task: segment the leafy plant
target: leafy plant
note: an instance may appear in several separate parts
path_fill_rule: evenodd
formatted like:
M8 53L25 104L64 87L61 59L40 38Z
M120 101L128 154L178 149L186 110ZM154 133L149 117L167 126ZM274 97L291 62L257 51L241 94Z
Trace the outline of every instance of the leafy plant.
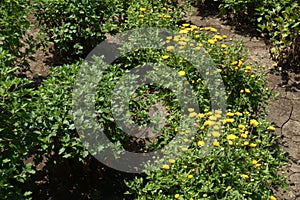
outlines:
M110 0L100 1L88 1L84 0L82 1L70 0L66 1L58 0L45 0L43 1L36 1L34 5L35 11L35 15L41 27L43 32L47 33L49 41L53 43L55 48L59 52L57 52L62 58L77 59L86 56L95 46L106 38L107 34L113 34L119 31L117 26L122 18L123 6L123 1Z

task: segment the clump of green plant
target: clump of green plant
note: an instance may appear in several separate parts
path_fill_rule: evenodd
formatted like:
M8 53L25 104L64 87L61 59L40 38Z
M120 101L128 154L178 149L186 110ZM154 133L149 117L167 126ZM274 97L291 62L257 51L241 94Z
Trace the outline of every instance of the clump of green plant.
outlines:
M98 44L106 38L107 34L113 34L119 31L118 24L122 21L123 5L124 1L107 0L103 1L83 1L67 0L69 1L55 0L48 1L36 1L34 5L35 15L42 29L42 31L46 33L50 42L53 43L57 52L62 58L77 59L85 56Z
M297 12L300 8L299 2L291 0L289 1L262 1L262 6L256 8L259 17L257 18L258 22L258 26L260 31L264 32L266 36L270 38L272 45L270 52L273 59L277 62L277 66L283 69L283 70L290 69L297 71L299 70L299 63L300 59L299 55L300 51L300 46L299 35L300 31L299 12Z
M299 35L300 31L299 14L298 10L300 6L298 1L292 0L287 1L269 0L260 1L254 0L241 1L223 0L222 1L218 1L221 14L226 16L240 23L250 22L252 26L256 27L262 34L265 37L271 41L271 45L270 52L273 59L277 64L278 68L286 69L299 70L299 55L300 49L299 44Z
M5 0L0 2L0 44L3 49L9 52L15 58L11 62L21 67L19 70L29 70L28 58L32 59L31 55L34 51L36 45L32 39L33 38L26 38L25 35L29 29L31 24L28 20L28 17L30 13L30 1L26 0L22 1Z
M137 178L133 181L127 183L129 189L128 194L134 194L136 199L190 199L275 199L272 189L285 185L284 179L277 173L277 169L285 165L286 158L281 150L273 147L277 138L271 133L276 129L263 119L255 119L250 116L248 111L242 112L227 111L226 116L220 124L221 111L210 112L207 110L203 113L195 114L197 123L198 133L193 137L190 136L190 132L187 130L178 131L182 139L180 147L184 153L181 157L164 155L165 157L157 162L158 169L154 171L150 168L145 170L146 177L141 178ZM185 145L192 137L192 145L189 146Z
M20 199L18 198L26 199L32 193L29 191L23 191L20 186L29 179L30 175L34 173L31 163L25 164L23 161L29 157L30 148L33 141L30 135L23 128L26 124L26 120L29 116L30 111L29 106L31 102L32 89L29 89L31 81L19 78L13 73L19 68L11 65L11 64L15 59L9 52L8 50L4 50L0 46L0 100L0 132L1 136L0 141L0 173L1 177L0 184L0 199Z

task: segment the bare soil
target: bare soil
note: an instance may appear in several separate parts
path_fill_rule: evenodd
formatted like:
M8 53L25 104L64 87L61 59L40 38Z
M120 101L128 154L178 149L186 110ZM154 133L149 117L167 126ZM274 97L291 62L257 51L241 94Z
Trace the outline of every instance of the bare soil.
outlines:
M289 161L288 165L285 170L287 173L288 191L275 191L279 200L300 200L300 74L291 73L291 72L278 73L274 72L273 65L274 61L270 58L267 41L260 37L253 27L246 26L232 26L229 22L218 17L218 13L215 9L206 7L198 9L194 8L193 15L184 20L200 26L209 26L217 28L221 34L226 34L230 39L243 39L245 48L249 50L249 57L246 62L258 64L264 66L268 74L269 88L274 92L279 93L278 100L270 100L269 111L267 118L277 128L275 133L280 136L279 144L287 154ZM59 164L56 170L48 171L46 166L36 177L36 182L29 187L35 187L34 191L35 193L34 199L101 199L123 199L122 194L126 189L123 183L124 179L132 178L134 176L114 171L100 164L95 164L96 168L84 171L80 171L82 165L73 161ZM36 60L30 62L32 73L27 75L32 78L36 73L46 77L48 73L48 68L62 64L53 51L51 45L46 49L39 49L34 56ZM37 25L31 29L32 36L39 30ZM97 193L96 189L104 192ZM86 188L92 185L92 188Z

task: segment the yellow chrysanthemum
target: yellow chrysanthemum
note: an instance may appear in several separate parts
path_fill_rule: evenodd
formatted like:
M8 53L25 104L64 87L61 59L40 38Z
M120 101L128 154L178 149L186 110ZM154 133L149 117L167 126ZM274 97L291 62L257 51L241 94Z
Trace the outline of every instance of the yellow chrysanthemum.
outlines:
M205 145L205 142L203 140L199 140L197 143L198 146L201 147Z
M231 134L227 136L227 140L234 140L238 137L235 135Z
M188 30L186 29L182 29L184 30L180 30L179 33L182 34L187 34L188 32Z
M271 195L269 198L269 200L277 200L277 198L276 197Z
M242 136L241 137L246 139L248 136L248 135L244 133L240 135Z
M259 122L257 120L253 119L250 120L250 125L255 127L258 126Z
M164 164L162 168L166 170L169 170L170 168L170 166L165 164L165 166Z
M249 146L254 148L255 147L258 145L254 143L251 143Z
M215 44L215 40L209 39L208 42L209 44L214 45Z
M213 131L212 134L213 137L220 137L221 135L219 132L215 131Z
M164 59L168 59L170 57L167 55L163 55L162 58Z
M173 164L177 161L174 159L169 159L169 163L172 164Z
M245 180L249 178L249 176L245 174L241 174L240 176L244 179L245 179Z
M232 186L228 186L226 189L226 191L228 191L232 189Z
M167 49L167 51L171 51L174 50L174 46L169 46L165 49Z
M185 76L186 72L185 74L185 71L180 71L178 72L179 76Z
M214 141L213 144L214 146L219 147L220 145L221 144L217 141Z
M221 48L227 48L227 45L225 44L221 44Z
M176 194L174 195L175 199L177 199L181 196L178 194Z
M192 179L193 177L193 175L188 175L188 179Z
M234 116L234 113L230 112L227 112L226 115L230 117Z
M246 88L245 91L246 93L250 93L250 90Z
M146 8L140 8L140 12L145 12L146 10Z
M274 131L275 131L275 127L271 126L270 125L267 129L267 130Z

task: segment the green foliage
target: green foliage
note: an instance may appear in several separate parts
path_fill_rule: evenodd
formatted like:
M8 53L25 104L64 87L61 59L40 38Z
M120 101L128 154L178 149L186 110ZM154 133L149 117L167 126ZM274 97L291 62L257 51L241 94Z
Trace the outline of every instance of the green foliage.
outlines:
M28 117L28 106L31 102L31 98L32 90L25 87L31 84L29 80L19 78L15 77L14 71L18 68L10 65L10 64L14 58L0 47L0 122L0 132L1 136L0 143L0 164L1 162L0 173L1 177L0 184L0 199L20 199L22 195L22 190L17 186L26 181L33 172L30 163L25 165L22 160L27 159L31 145L31 138L27 131L23 129L25 122ZM25 195L22 199L26 198Z
M189 148L184 150L184 155L180 157L171 157L167 156L158 162L159 169L151 172L151 168L145 170L146 178L137 178L133 181L127 183L130 189L127 194L136 194L135 199L141 200L160 199L222 199L268 199L272 194L272 187L277 188L277 186L284 185L284 180L277 173L278 167L282 167L286 158L281 150L272 151L274 142L276 139L272 133L273 127L269 126L265 120L253 121L247 112L242 113L227 112L228 119L224 120L224 124L220 126L218 123L211 120L214 115L210 112L202 113L198 120L199 126L210 124L197 134L192 144ZM209 126L213 126L214 132L212 132L214 142L211 144L207 144L208 138L205 137L205 133L209 131ZM188 132L182 130L182 146L184 146L185 142L189 136ZM229 119L234 119L234 122L229 122Z
M108 33L113 34L118 31L118 25L121 21L122 17L121 14L123 11L123 1L112 0L96 1L90 1L84 0L80 1L72 0L45 0L41 1L38 1L34 4L35 14L43 30L47 35L50 42L54 44L56 49L60 55L64 58L74 59L85 56L98 44L105 39Z
M278 66L283 68L284 70L287 69L299 70L299 63L300 59L299 55L300 51L300 40L299 42L300 24L299 19L300 15L299 13L300 5L298 1L291 0L289 1L270 1L262 1L262 6L257 8L257 13L259 14L258 21L258 26L261 32L265 32L270 39L272 43L271 54L273 59L277 62Z
M28 70L28 63L26 58L30 57L30 55L33 51L35 47L32 38L25 38L24 36L26 32L30 27L30 22L28 21L29 9L30 1L28 0L21 1L9 0L4 0L0 2L0 44L4 50L8 50L10 54L14 56L14 59L11 61Z

